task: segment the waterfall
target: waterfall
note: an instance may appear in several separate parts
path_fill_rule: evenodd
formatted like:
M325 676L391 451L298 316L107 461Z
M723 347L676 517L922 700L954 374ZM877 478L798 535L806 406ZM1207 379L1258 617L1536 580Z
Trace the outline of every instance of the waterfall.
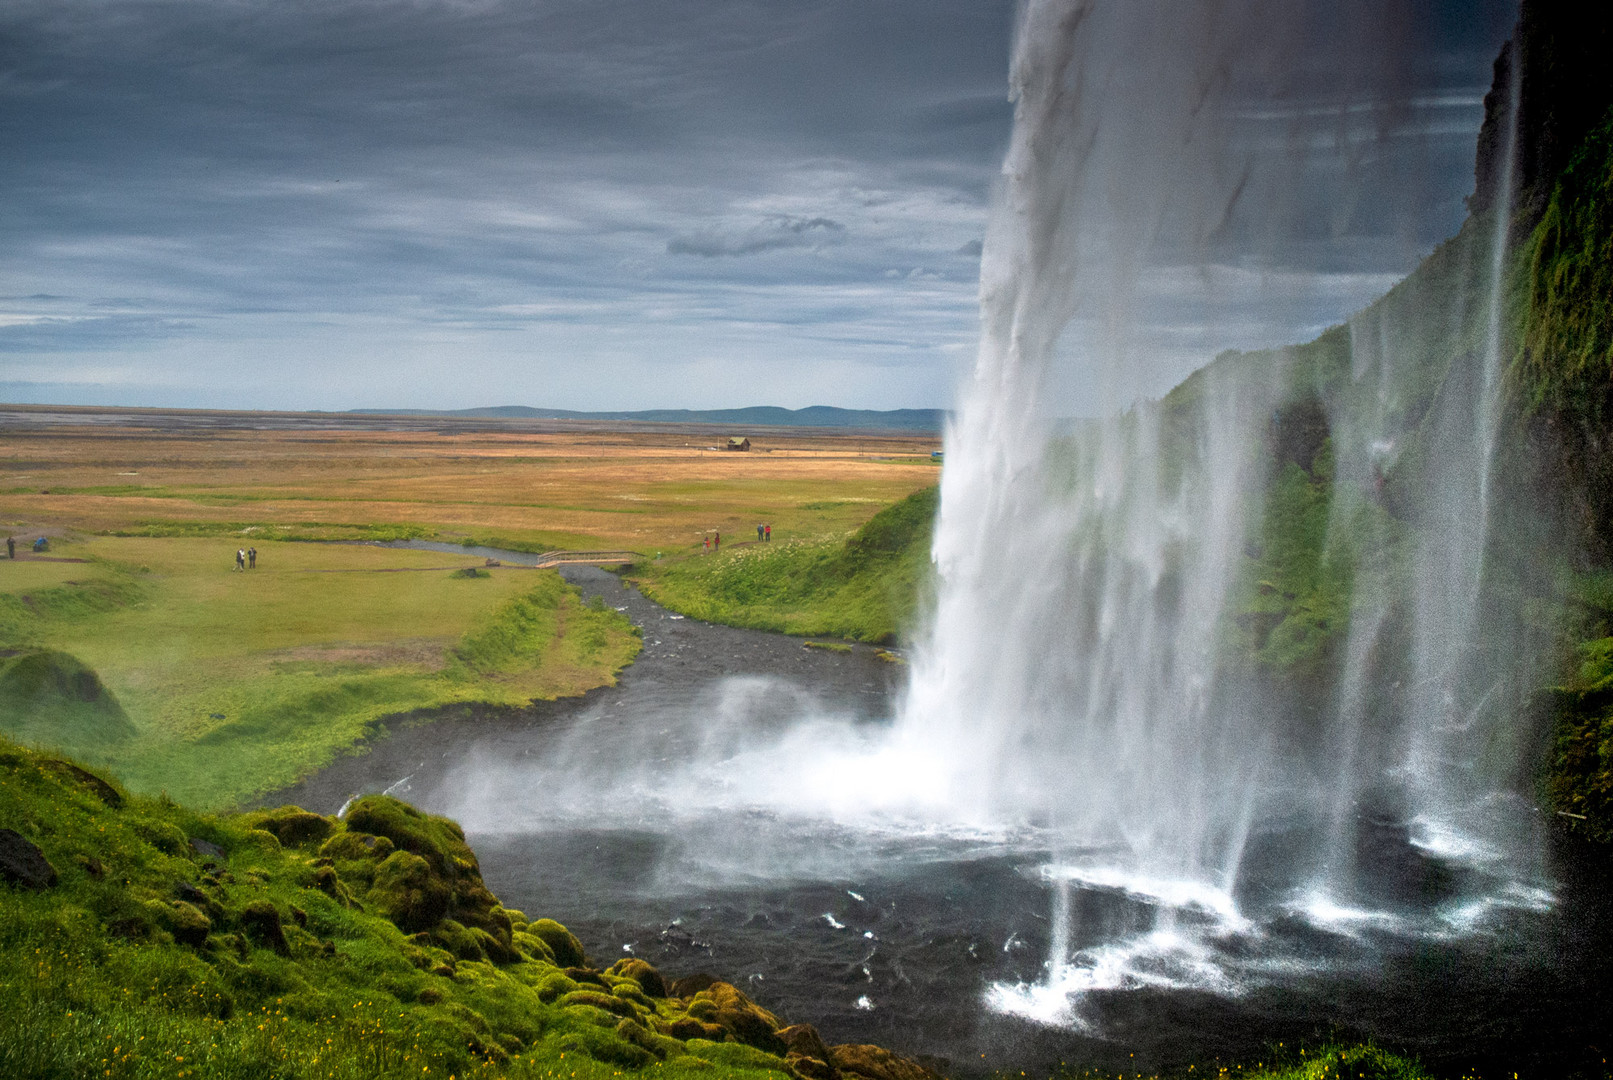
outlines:
M1521 752L1502 733L1513 716L1495 685L1508 628L1480 624L1478 600L1488 530L1502 363L1510 160L1489 238L1473 225L1446 252L1455 286L1434 318L1395 293L1312 347L1226 358L1200 371L1172 397L1078 425L1053 422L1045 397L1064 367L1076 363L1100 386L1149 361L1132 320L1150 265L1193 258L1234 212L1248 180L1220 128L1241 77L1283 63L1252 43L1288 41L1304 16L1291 6L1033 0L1021 9L1011 76L1016 121L982 255L980 353L950 426L933 554L940 584L933 620L915 656L897 736L944 766L938 781L952 805L1045 835L1055 928L1044 984L993 992L999 1007L1067 1020L1070 991L1164 981L1219 988L1229 976L1204 943L1251 931L1250 908L1305 914L1326 925L1447 925L1508 890L1519 904L1547 903L1524 852L1529 807L1504 785ZM1343 605L1307 616L1318 633L1344 623L1336 653L1320 650L1302 693L1235 659L1246 642L1294 631L1283 585L1249 579L1270 553L1268 498L1320 499L1327 537L1313 577L1342 583ZM1071 926L1070 884L1139 898L1151 923L1127 940L1085 944ZM1457 352L1408 423L1406 371L1437 370L1428 341ZM1499 877L1482 879L1439 861L1464 859ZM1415 500L1415 523L1408 528L1390 498ZM1411 440L1421 440L1415 466L1398 457Z

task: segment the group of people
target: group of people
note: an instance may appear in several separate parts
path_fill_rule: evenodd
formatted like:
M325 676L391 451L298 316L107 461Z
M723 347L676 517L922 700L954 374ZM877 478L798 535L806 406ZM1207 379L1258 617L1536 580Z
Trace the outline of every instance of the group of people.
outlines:
M244 571L248 569L255 569L257 553L255 547L246 549L237 549L235 570Z
M720 551L721 539L721 531L714 531L712 535L703 537L703 552L709 554L715 551ZM771 524L757 524L756 529L758 542L771 542Z
M47 551L49 547L48 538L41 536L32 543L32 550L36 553ZM6 540L7 557L14 560L16 556L16 541L14 536L8 536Z

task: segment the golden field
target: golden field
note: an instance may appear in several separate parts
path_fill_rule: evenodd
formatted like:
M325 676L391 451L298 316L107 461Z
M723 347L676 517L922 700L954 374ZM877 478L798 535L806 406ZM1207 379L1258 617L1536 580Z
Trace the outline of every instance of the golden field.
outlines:
M841 534L937 477L928 455L940 444L935 436L779 429L738 432L754 442L751 452L713 451L726 437L713 430L653 425L561 425L557 422L402 420L393 428L331 416L35 409L9 405L0 417L0 525L21 535L44 531L214 536L247 528L284 539L396 534L503 544L528 549L626 549L648 554L692 550L713 529L736 542L753 538L757 522L771 522L776 539Z

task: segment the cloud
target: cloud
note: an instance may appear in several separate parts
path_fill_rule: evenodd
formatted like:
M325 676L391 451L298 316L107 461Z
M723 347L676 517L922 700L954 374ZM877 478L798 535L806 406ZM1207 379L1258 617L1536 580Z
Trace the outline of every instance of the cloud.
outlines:
M758 225L737 236L724 236L717 234L674 237L666 243L667 254L699 256L709 258L724 256L744 256L790 248L811 247L836 240L845 232L845 226L837 221L822 217L806 219L785 217Z
M940 406L977 331L979 246L1011 119L1006 70L1015 0L590 0L584 2L357 0L162 0L13 0L0 6L0 191L2 352L28 360L37 386L97 385L154 403L303 407L364 406L384 387L392 405L428 405L479 389L466 370L559 407L814 403L825 384L844 388L837 405ZM1459 219L1471 176L1472 101L1510 17L1486 0L1441 29L1416 118L1453 131L1371 148L1385 160L1364 187L1324 157L1283 196L1308 231L1271 238L1244 224L1227 231L1226 245L1265 243L1269 263L1298 275L1399 273ZM1271 319L1269 333L1316 322L1313 305ZM255 384L240 373L261 368L279 376Z
M195 326L185 321L136 315L121 315L97 317L11 316L0 315L0 353L105 352L145 346L191 331Z

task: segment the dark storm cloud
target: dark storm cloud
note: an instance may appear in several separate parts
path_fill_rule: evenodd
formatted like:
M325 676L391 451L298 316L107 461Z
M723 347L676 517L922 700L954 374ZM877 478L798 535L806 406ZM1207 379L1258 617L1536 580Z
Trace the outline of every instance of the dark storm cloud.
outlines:
M924 405L943 401L975 335L978 239L1012 115L1005 94L1011 0L13 0L0 8L0 293L4 386L127 385L130 400L321 406L404 404L485 404L461 372L481 371L518 399L560 405L810 404L826 395L843 404ZM1465 182L1478 105L1419 111L1427 127L1408 154L1445 182L1394 187L1343 212L1323 196L1317 244L1378 230L1380 203L1435 237L1449 231ZM1434 89L1481 93L1505 10L1469 6L1426 33L1415 75ZM1351 273L1377 258L1368 245L1336 259ZM285 373L277 382L242 378L242 366Z

